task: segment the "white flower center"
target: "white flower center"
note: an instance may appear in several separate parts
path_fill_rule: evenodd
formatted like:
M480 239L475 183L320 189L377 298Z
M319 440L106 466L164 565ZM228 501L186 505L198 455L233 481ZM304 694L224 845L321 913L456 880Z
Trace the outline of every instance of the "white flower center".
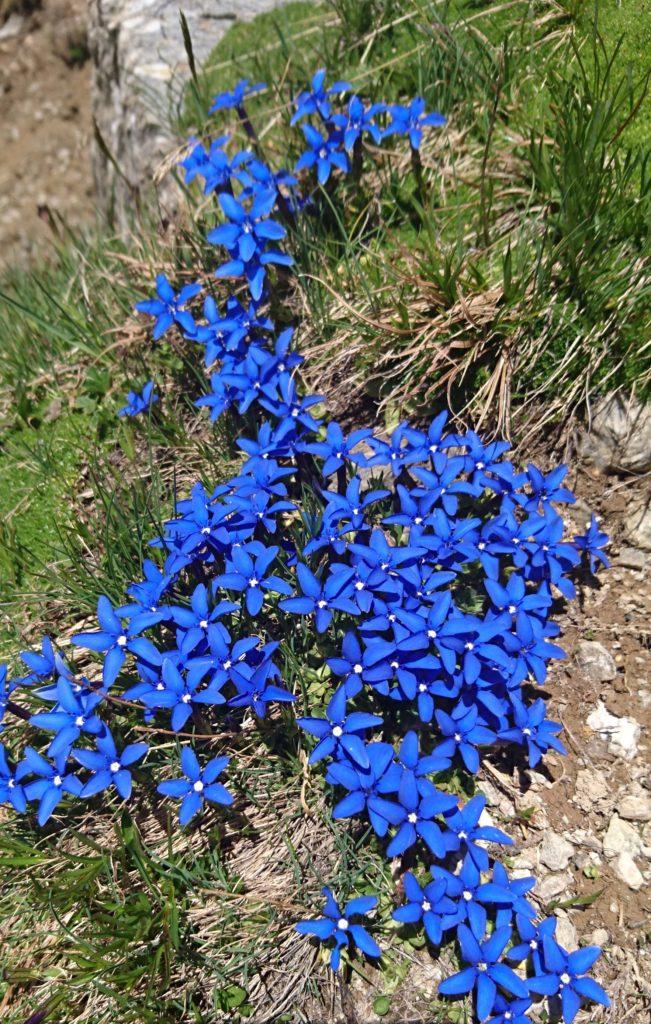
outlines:
M341 930L345 930L344 931L348 929L348 920L344 918L340 918L337 923L337 927Z
M462 738L460 733L455 733L454 735L454 739L456 743L460 743Z
M255 577L252 577L249 581L249 586L253 588L257 586L259 584L259 580Z
M517 609L515 605L511 604L508 608L510 614L515 614Z
M537 950L538 948L538 944L536 940L531 940L529 944L530 949L533 950Z
M181 701L186 704L190 702L191 700L191 695L188 693L182 694Z
M356 663L353 667L353 672L356 674L362 673L363 667L360 663Z
M419 692L424 693L427 691L427 685L423 683L422 683L420 684L419 685Z
M116 773L120 768L120 762L118 761L113 761L110 765L110 770L112 773Z
M487 970L487 966L489 966L484 962L479 962L477 965L477 970L481 972L485 972Z
M522 729L523 735L527 736L531 735L531 729L527 727L526 727Z
M422 911L427 912L431 910L431 905L428 900L424 900L422 904Z
M431 629L427 631L427 637L433 639L437 637L437 631L433 629Z
M56 787L60 787L62 784L62 780L59 774L55 775L52 781L53 781L53 785Z
M126 646L127 642L127 637L124 635L120 635L117 639L117 646L122 647Z
M203 630L207 629L208 625L208 621L206 619L202 619L199 623L200 628L205 629Z
M198 780L194 782L193 787L194 792L198 793L202 792L204 788L204 783L200 780Z
M560 981L563 985L567 985L570 981L571 980L569 975L565 972L564 973L560 975Z
M474 650L474 644L471 642L466 642L465 647L466 650L470 651Z
M228 658L227 660L223 662L223 669L226 670L230 669L232 663Z
M473 896L472 892L468 890L464 890L463 893L463 899L467 902L471 901L473 897Z
M359 591L363 590L365 586L365 584L361 581L357 581L355 584L355 589Z
M326 608L328 604L328 602L324 599L320 599L317 603L317 607L320 609Z
M75 718L75 726L79 728L80 728L84 725L85 721L84 717L80 715Z
M467 834L464 829L458 833L458 837L463 840L467 840Z
M336 738L340 738L343 734L343 730L341 726L337 725L335 725L332 729L332 735Z
M412 812L408 815L408 819L409 823L414 824L418 821L418 817L416 813Z

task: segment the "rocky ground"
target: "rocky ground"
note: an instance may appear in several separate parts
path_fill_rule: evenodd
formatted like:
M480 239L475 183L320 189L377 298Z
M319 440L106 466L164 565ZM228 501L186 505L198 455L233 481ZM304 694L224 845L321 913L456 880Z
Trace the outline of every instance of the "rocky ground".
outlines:
M29 3L15 1L12 12L0 28L0 264L12 265L38 253L45 240L50 239L59 217L73 228L92 220L93 208L89 144L91 132L90 103L90 67L87 57L86 28L87 0L45 0L29 14Z

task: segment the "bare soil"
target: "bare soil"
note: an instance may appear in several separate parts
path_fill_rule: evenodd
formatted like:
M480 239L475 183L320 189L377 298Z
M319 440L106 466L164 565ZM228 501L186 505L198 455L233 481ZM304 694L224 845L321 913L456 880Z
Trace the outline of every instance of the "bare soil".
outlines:
M14 265L38 254L44 242L63 229L61 221L73 228L89 223L93 215L92 187L89 151L91 132L90 99L90 64L85 58L87 0L43 0L42 6L31 14L14 13L0 28L0 264Z

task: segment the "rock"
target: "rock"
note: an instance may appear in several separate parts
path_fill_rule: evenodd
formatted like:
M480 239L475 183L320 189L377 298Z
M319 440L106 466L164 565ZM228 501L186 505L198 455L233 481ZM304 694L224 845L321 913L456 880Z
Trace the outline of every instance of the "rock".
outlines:
M25 18L17 12L13 12L0 28L0 42L19 35L25 30L26 26Z
M641 851L643 844L642 839L635 827L627 822L622 820L616 814L611 817L606 833L603 838L603 850L606 857L610 858L624 852L634 856Z
M647 822L651 820L651 799L645 795L640 796L630 795L626 795L618 805L618 813L621 818L630 821Z
M92 156L93 173L97 194L107 213L111 212L119 228L126 229L143 193L152 190L154 173L161 163L179 144L170 127L171 113L178 103L190 74L179 17L179 7L183 9L189 28L196 63L201 64L236 19L247 20L278 5L283 0L235 0L229 5L212 3L206 0L123 0L90 0L88 42L93 67L92 110L99 133L109 153L95 140ZM169 174L157 193L164 210L174 209L179 192Z
M556 911L557 922L555 934L555 938L564 949L573 950L578 947L578 938L576 930L573 923L565 911Z
M643 405L634 398L614 393L600 400L594 408L588 430L580 442L580 453L603 471L611 470L641 473L651 470L651 405Z
M631 547L623 547L620 551L617 561L618 564L627 568L638 570L644 569L647 557L644 551Z
M651 552L651 495L645 498L635 501L630 504L628 512L624 520L624 526L627 538L638 547Z
M557 874L550 874L542 877L535 887L534 893L542 903L547 903L552 899L568 892L572 882L572 877L569 871Z
M586 813L595 809L595 805L608 796L610 791L602 774L593 769L581 769L577 775L574 795L571 800Z
M614 679L617 673L616 664L611 654L598 642L584 640L579 642L576 655L576 659L583 673L590 682L597 684Z
M609 752L626 760L631 760L637 752L637 742L640 736L640 725L635 719L626 717L619 718L608 711L603 703L599 701L596 708L587 718L587 726L608 742Z
M589 937L588 944L603 947L608 944L610 937L609 932L604 928L596 928Z
M562 871L567 867L574 853L574 847L568 840L561 836L552 832L548 832L540 845L539 858L541 863L553 871Z
M639 890L644 884L644 878L630 854L624 851L618 855L613 865L613 869L618 878L626 884L631 889L635 891Z

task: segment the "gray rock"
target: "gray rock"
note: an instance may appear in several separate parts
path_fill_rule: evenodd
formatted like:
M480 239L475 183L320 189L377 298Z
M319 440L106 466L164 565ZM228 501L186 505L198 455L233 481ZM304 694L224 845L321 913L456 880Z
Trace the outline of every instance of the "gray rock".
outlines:
M642 838L635 827L629 823L620 819L618 815L613 815L609 822L608 828L603 838L603 850L606 857L611 858L617 856L621 853L627 853L633 857L641 851L643 844Z
M549 874L540 879L535 888L534 893L542 903L547 903L552 899L568 892L572 882L572 875L568 872L554 874Z
M617 857L613 864L613 869L618 878L626 884L631 889L635 891L641 889L644 884L644 878L631 855L627 852L623 851Z
M20 35L26 28L26 22L24 17L16 12L12 12L2 26L0 26L0 42Z
M603 947L609 943L610 939L609 932L604 928L596 928L589 937L588 943L591 945L595 945Z
M539 853L539 858L540 862L552 871L562 871L567 867L574 853L574 848L572 844L562 836L552 832L548 832L545 836L540 846Z
M578 643L576 659L584 675L592 682L596 684L614 679L617 673L616 664L611 654L599 642L583 640Z
M247 20L278 5L283 0L234 0L230 3L208 0L90 0L88 41L93 66L92 112L100 134L111 156L95 141L92 157L93 173L98 197L106 213L111 211L119 228L126 228L143 194L152 190L154 173L182 140L174 137L170 128L171 114L190 75L178 11L183 10L189 27L196 63L201 64L236 19ZM157 193L163 209L173 209L178 199L178 188L168 174Z
M647 493L647 496L639 500L632 502L624 520L624 526L627 538L635 545L647 551L651 551L651 495Z
M635 570L640 570L644 569L646 563L647 557L644 551L631 547L623 547L620 552L616 562L621 566Z
M557 922L555 934L556 939L564 949L573 950L578 946L578 936L574 925L566 911L558 910L556 912Z
M628 821L647 822L651 820L651 799L646 795L627 795L622 799L617 808L620 817Z
M632 760L637 751L637 745L641 730L639 724L635 719L626 717L618 717L610 713L600 700L596 707L587 718L587 726L601 736L608 744L609 752L626 760Z
M642 405L633 397L614 394L601 399L593 410L589 427L580 444L581 454L603 471L614 470L643 473L651 468L651 405Z
M574 794L571 800L586 813L594 810L598 802L608 797L610 791L603 775L596 770L592 769L581 769L577 774Z

